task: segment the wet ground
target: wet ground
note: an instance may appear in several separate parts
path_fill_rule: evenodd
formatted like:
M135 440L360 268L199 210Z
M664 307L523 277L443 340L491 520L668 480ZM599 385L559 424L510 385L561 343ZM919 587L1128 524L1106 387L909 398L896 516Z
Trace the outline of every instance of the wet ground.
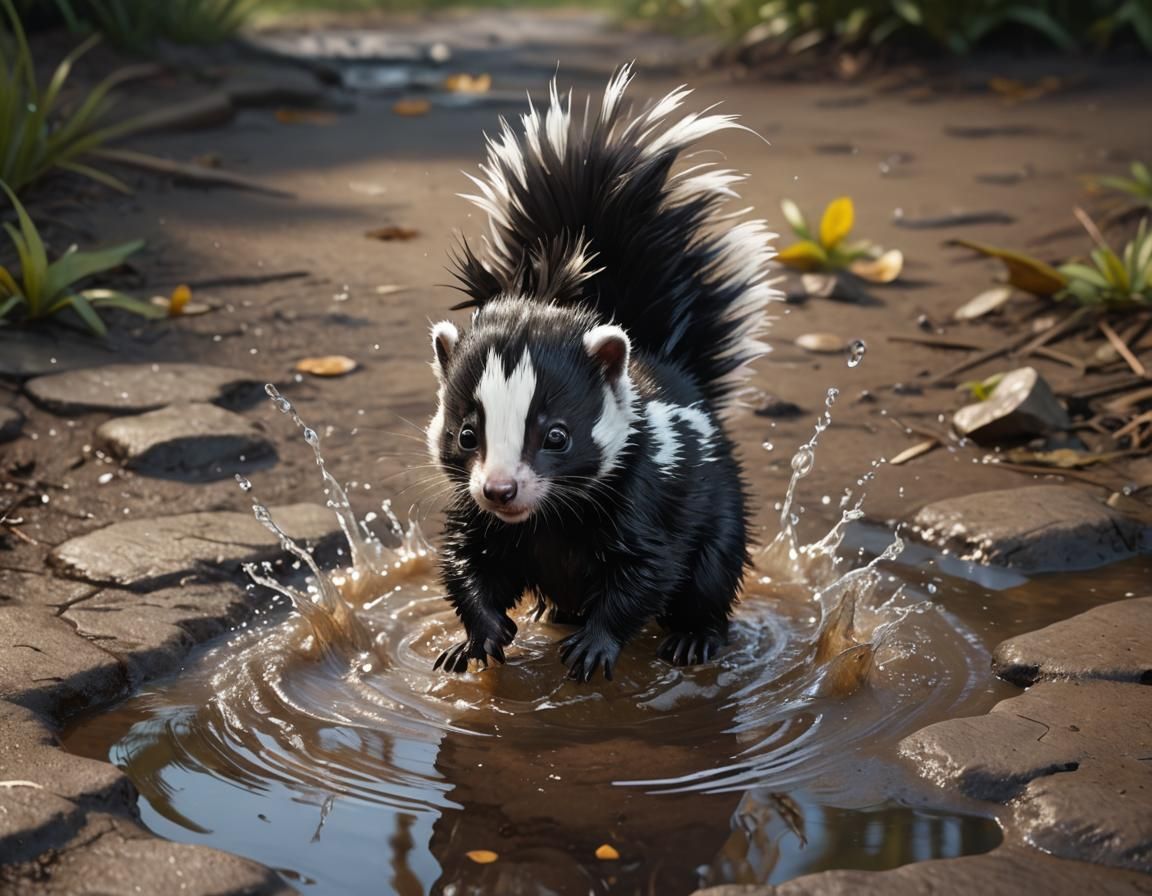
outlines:
M731 426L748 465L764 542L773 535L794 449L806 439L831 385L842 392L814 472L801 484L802 531L818 535L834 520L844 487L918 439L904 427L940 429L960 395L920 383L955 360L954 354L892 337L922 337L988 284L995 269L942 247L954 235L1022 247L1070 220L1070 207L1084 200L1080 176L1149 155L1148 89L1135 72L1106 65L1004 60L920 79L904 73L850 84L733 81L723 73L676 73L695 53L668 39L609 32L597 18L498 16L405 28L381 53L448 42L457 56L438 71L420 61L406 73L418 81L432 71L491 72L493 89L473 102L437 94L424 115L396 115L397 98L425 96L418 90L330 92L323 110L243 108L227 127L142 138L140 148L186 161L201 156L295 195L292 199L136 180L136 194L67 209L82 235L112 241L145 236L138 291L165 293L184 281L216 311L160 324L126 324L112 339L114 360L192 360L241 368L257 380L277 381L324 438L326 455L362 514L389 496L436 531L420 431L434 400L426 333L456 300L444 264L456 234L479 234L479 216L459 197L499 114L519 114L524 89L540 95L552 74L581 90L598 91L618 61L640 59L636 98L656 96L689 79L700 107L720 101L764 138L733 131L715 142L730 166L750 172L743 197L782 231L778 201L790 197L812 215L838 194L855 199L859 234L906 253L906 284L875 289L876 303L850 304L818 299L777 309L773 354L759 363L753 385L802 409L786 420L744 413ZM212 711L222 669L253 674L236 659L265 629L205 645L175 682L152 683L120 709L69 733L69 747L125 765L143 794L143 821L160 835L244 853L323 893L385 881L405 895L453 883L489 888L548 879L559 893L577 881L611 892L685 892L705 883L774 882L830 867L875 868L990 849L999 841L994 808L920 784L893 757L898 740L937 719L982 713L1017 690L986 673L995 643L1106 602L1146 592L1152 569L1144 558L1096 572L1033 579L973 571L912 548L890 572L907 585L907 602L930 600L942 609L907 623L901 656L865 690L845 695L810 694L772 718L774 688L819 686L803 663L815 632L805 604L766 594L748 601L736 649L719 668L674 674L650 661L647 641L638 645L618 687L562 688L562 711L548 710L554 661L512 663L504 677L442 695L426 666L443 636L443 607L416 594L402 610L430 639L400 643L404 682L416 685L428 723L397 731L397 716L351 726L339 713L287 730L276 701L322 704L337 675L330 669L263 694L233 680L244 725ZM7 446L9 470L35 460L34 478L49 500L25 510L20 538L10 538L0 566L38 576L49 548L98 524L200 510L245 509L248 501L231 480L193 484L131 474L85 450L100 414L62 420L13 395L28 418L23 439ZM879 468L865 508L876 521L906 517L932 499L1033 483L1034 479L984 461L984 449L953 445L898 468ZM272 406L259 402L245 412L277 446L278 461L251 479L269 505L317 498L312 454ZM1067 89L1013 106L983 86L990 74L1035 79L1057 71ZM805 353L792 341L814 331L867 342L863 364ZM294 374L299 357L346 354L361 365L351 376L327 381ZM937 228L898 227L898 211L907 219L990 211L1003 223ZM1092 477L1112 488L1148 479L1147 460L1096 468ZM313 46L286 33L278 44L318 53L342 70L362 47ZM506 702L506 752L494 757L490 739L477 736ZM789 759L789 727L822 724L821 740ZM848 541L871 557L888 543L883 529L855 528ZM991 345L1003 336L994 321L943 333ZM1082 236L1047 238L1036 252L1057 258L1084 247ZM1042 359L1033 361L1060 391L1080 375ZM415 230L411 239L380 241L366 233L389 225ZM519 862L477 865L465 853L486 848ZM283 272L301 276L243 286L215 282ZM607 866L594 851L607 842L622 855ZM82 354L62 342L57 367ZM525 652L547 653L544 628ZM260 624L283 630L285 607ZM689 794L668 795L672 781L693 786ZM621 788L614 781L662 781ZM971 376L1003 369L994 361Z

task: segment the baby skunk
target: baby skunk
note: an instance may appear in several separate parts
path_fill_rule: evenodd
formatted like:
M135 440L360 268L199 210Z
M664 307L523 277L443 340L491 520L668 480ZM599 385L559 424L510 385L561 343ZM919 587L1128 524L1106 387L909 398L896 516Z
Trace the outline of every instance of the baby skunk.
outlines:
M658 654L678 666L707 662L726 641L729 618L747 563L747 516L741 467L716 415L731 403L750 362L767 349L757 338L765 323L764 307L777 295L768 282L772 252L764 222L718 214L742 176L704 162L673 174L679 153L702 137L737 126L735 116L700 113L668 121L690 91L680 88L635 115L620 108L632 74L626 66L613 77L599 106L575 118L553 88L548 110L522 115L523 135L518 138L505 121L497 139L489 138L477 196L466 196L488 214L490 230L483 259L462 245L455 272L475 311L467 333L445 320L432 328L439 407L426 432L430 453L454 486L442 552L442 579L448 598L463 624L467 638L438 657L435 667L463 673L471 660L503 659L518 628L507 614L528 591L560 621L579 622L579 630L561 642L560 656L574 679L585 682L600 668L608 679L622 647L653 617L670 631Z

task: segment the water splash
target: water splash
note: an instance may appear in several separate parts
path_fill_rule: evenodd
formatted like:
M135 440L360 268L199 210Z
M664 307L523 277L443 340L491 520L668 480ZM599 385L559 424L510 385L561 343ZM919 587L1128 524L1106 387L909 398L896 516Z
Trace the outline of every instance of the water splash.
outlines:
M847 366L851 368L856 368L862 362L867 349L866 343L863 340L857 339L851 342L848 351Z

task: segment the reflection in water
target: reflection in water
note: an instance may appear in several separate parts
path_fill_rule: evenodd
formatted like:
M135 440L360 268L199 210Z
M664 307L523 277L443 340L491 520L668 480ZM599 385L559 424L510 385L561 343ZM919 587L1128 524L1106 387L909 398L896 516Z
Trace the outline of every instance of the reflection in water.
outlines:
M999 834L993 822L880 805L899 772L874 764L875 775L859 772L871 752L974 698L968 685L987 664L987 653L957 619L915 596L891 571L903 545L898 539L860 568L844 570L837 551L861 507L846 495L842 517L823 540L805 546L797 536L793 504L797 482L811 471L827 413L794 460L779 536L761 552L733 626L731 647L715 665L676 669L654 658L659 633L647 630L622 656L614 682L580 686L564 678L554 645L565 629L520 618L520 635L507 665L457 678L433 673L430 663L453 640L455 619L438 592L430 548L415 525L403 526L384 508L392 528L389 548L354 517L344 491L324 466L319 439L281 395L269 390L278 407L298 424L314 451L328 499L348 538L354 567L328 574L280 532L259 501L255 515L280 537L306 578L295 585L276 580L271 568L249 570L254 580L282 595L285 610L200 652L179 679L151 687L110 714L90 720L69 735L71 748L111 756L141 789L144 820L161 835L219 846L279 867L293 883L319 892L480 893L686 893L702 882L779 880L811 868L872 866L989 848ZM468 857L478 849L497 855L484 865ZM604 860L596 850L607 843L620 857Z

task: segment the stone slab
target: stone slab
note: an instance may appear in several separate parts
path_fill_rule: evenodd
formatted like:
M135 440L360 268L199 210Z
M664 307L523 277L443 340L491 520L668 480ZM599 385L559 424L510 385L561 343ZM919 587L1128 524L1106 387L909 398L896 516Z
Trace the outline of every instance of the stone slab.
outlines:
M1082 488L1057 485L1044 485L979 493L943 500L920 509L911 524L922 539L976 562L1036 572L1093 568L1131 556L1144 545L1143 527L1104 505Z
M114 364L52 374L35 378L25 383L25 390L42 407L60 415L75 415L89 412L140 413L179 403L200 402L237 404L259 395L263 381L247 372L235 369L183 363L143 363L139 364Z
M73 627L43 607L0 606L0 698L58 718L111 701L125 694L128 682L125 669L116 658L76 633Z
M131 468L156 475L210 481L229 477L240 471L246 471L275 456L275 446L256 425L234 412L207 403L176 404L139 415L110 419L96 429L96 443Z
M1006 640L997 646L993 654L993 666L998 675L1020 686L1028 686L1039 680L1074 678L1104 679L1152 684L1152 597L1143 597L1106 604L1050 626Z
M23 415L14 408L6 406L0 406L0 443L11 441L18 437L22 431L24 420Z
M226 631L246 616L250 608L247 592L240 586L228 581L177 586L144 593L111 588L102 590L91 597L69 607L62 615L83 636L92 640L124 662L134 684L174 671L192 647Z
M1152 873L1152 754L1145 758L1103 762L1088 759L1073 773L1043 777L1031 781L1012 805L1012 821L1016 835L1032 846L1056 856Z
M987 854L914 863L883 872L840 870L807 875L776 886L720 886L697 891L693 896L946 896L950 894L978 894L997 896L1034 892L1058 896L1078 894L1108 894L1112 896L1147 896L1152 893L1152 876L1054 858L1033 850L1002 847Z
M256 521L251 512L202 512L116 523L70 540L54 549L48 562L68 576L92 582L128 587L138 590L161 587L187 577L202 575L212 579L237 570L242 563L270 560L282 553L277 538ZM298 504L271 509L272 515L290 537L308 543L326 542L340 533L333 511L315 504Z

